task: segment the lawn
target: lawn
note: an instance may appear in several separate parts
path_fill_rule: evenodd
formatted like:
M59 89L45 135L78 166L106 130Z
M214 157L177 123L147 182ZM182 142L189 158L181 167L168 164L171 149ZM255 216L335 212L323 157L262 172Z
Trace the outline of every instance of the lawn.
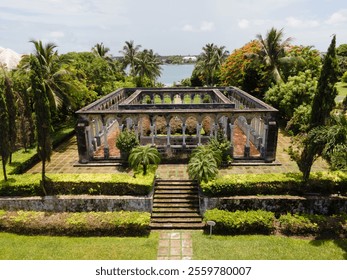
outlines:
M338 90L338 95L335 99L335 100L337 103L342 102L345 97L346 95L347 97L347 83L339 82L336 84L337 92Z
M250 235L248 236L214 236L210 237L198 232L193 234L193 245L194 259L203 260L292 260L340 260L347 259L347 239L341 240L315 240L301 239L277 236Z
M0 259L5 260L147 260L156 259L157 255L158 237L158 233L152 233L147 237L63 237L41 236L27 236L0 232Z

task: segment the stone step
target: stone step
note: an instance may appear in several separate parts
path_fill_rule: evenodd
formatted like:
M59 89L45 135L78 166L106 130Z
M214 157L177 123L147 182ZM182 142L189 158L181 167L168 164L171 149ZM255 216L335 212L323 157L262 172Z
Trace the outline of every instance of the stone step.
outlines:
M187 194L196 195L198 194L198 190L196 189L157 189L155 192L155 194L167 194L171 195L176 194Z
M192 213L170 213L172 212L167 213L163 213L159 212L159 213L154 212L153 214L152 212L152 218L183 218L181 217L190 218L200 218L201 220L201 216L197 213L196 212Z
M202 228L206 225L203 223L150 223L150 227L153 229L163 229L167 230L174 229L180 230L178 229L193 229L191 230L204 229Z
M152 209L152 213L198 213L198 209L195 207L162 207L158 208L156 207Z
M180 208L189 208L197 212L198 204L188 203L179 203L171 204L157 203L153 203L153 207L152 212L158 210L156 209L167 208L173 208L171 209Z
M171 201L172 199L176 199L193 200L198 200L198 199L197 195L186 193L182 193L166 194L157 194L156 192L153 199L156 200L160 200L164 199L168 201Z
M157 186L155 187L155 191L162 190L182 190L187 191L194 190L198 190L198 188L194 186L170 186L164 185L166 186Z
M183 204L185 204L189 206L193 206L197 207L199 206L199 202L196 200L197 201L193 201L189 199L171 199L170 201L166 199L157 199L153 201L153 207L155 207L157 205L161 205L164 207L173 207L177 206L179 207ZM166 205L168 206L165 206Z
M196 180L192 180L178 179L177 180L173 179L158 179L157 178L156 183L166 183L164 182L173 183L171 182L178 183L192 183L197 184L197 181Z
M151 222L152 221L154 223L201 223L202 221L202 219L200 218L185 218L181 217L183 218L152 218Z
M193 182L188 182L172 181L168 181L164 182L156 182L156 186L197 186L197 183Z

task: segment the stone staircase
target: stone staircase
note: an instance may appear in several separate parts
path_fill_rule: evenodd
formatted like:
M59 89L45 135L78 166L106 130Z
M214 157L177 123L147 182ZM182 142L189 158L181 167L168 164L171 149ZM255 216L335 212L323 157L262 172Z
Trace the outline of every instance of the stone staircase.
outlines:
M201 217L199 213L199 207L198 186L196 181L188 180L157 180L156 182L154 195L151 222L151 229L202 229L204 225Z

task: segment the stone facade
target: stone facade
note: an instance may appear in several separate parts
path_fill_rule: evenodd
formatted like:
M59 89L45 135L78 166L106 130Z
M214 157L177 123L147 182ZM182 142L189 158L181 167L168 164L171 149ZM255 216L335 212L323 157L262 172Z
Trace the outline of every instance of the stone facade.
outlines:
M247 196L225 197L218 198L214 197L208 197L200 196L200 211L202 215L207 210L215 208L222 210L234 211L239 210L257 210L259 209L273 212L277 214L294 213L299 213L318 214L327 215L347 213L347 197L328 197L312 196L308 197L292 196Z
M81 195L79 196L57 196L35 197L25 197L21 198L7 197L0 198L0 209L11 211L16 211L20 210L27 211L37 211L60 212L82 212L99 211L103 212L108 211L130 211L151 212L152 206L152 197L120 196L103 196Z
M251 160L256 159L268 162L273 162L276 156L277 136L278 131L277 122L277 110L243 91L234 87L225 87L221 88L134 88L120 89L106 96L78 111L79 120L76 128L78 144L79 163L86 163L96 161L109 161L117 158L110 154L109 137L115 130L120 131L126 128L133 130L142 145L150 144L157 147L164 157L174 154L190 153L193 148L207 142L210 137L217 137L217 132L222 132L226 138L234 144L235 130L241 130L244 138L241 155L236 156L232 149L230 153L234 160ZM195 132L189 135L187 127L188 123L192 118L196 124ZM165 124L165 134L157 134L159 118ZM173 135L172 122L180 123L180 135ZM203 123L208 118L209 122L208 133L203 133ZM102 158L95 156L96 151L103 149ZM257 151L255 155L251 153L251 145ZM144 133L144 124L148 126L148 133Z

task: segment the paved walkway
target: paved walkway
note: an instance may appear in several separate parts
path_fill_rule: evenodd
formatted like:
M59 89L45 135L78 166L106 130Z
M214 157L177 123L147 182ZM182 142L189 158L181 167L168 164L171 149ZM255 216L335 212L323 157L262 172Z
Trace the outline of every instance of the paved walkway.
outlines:
M91 167L76 167L72 166L78 161L77 143L75 136L68 141L58 147L54 152L51 158L51 162L47 164L46 171L48 173L115 173L126 172L122 167L113 166ZM280 133L278 138L277 155L276 160L281 165L271 166L231 166L220 170L219 175L231 174L263 173L278 173L299 172L298 168L295 162L291 161L289 156L285 150L290 146L290 138ZM187 164L160 164L157 170L157 173L160 178L175 178L188 179L187 168ZM319 159L314 164L312 168L312 172L319 171L323 171L328 169L328 165L323 160ZM28 173L41 173L41 162L29 170ZM127 171L131 173L133 171Z
M159 234L159 243L157 257L158 260L191 260L193 256L193 252L191 232L187 231L161 231Z

